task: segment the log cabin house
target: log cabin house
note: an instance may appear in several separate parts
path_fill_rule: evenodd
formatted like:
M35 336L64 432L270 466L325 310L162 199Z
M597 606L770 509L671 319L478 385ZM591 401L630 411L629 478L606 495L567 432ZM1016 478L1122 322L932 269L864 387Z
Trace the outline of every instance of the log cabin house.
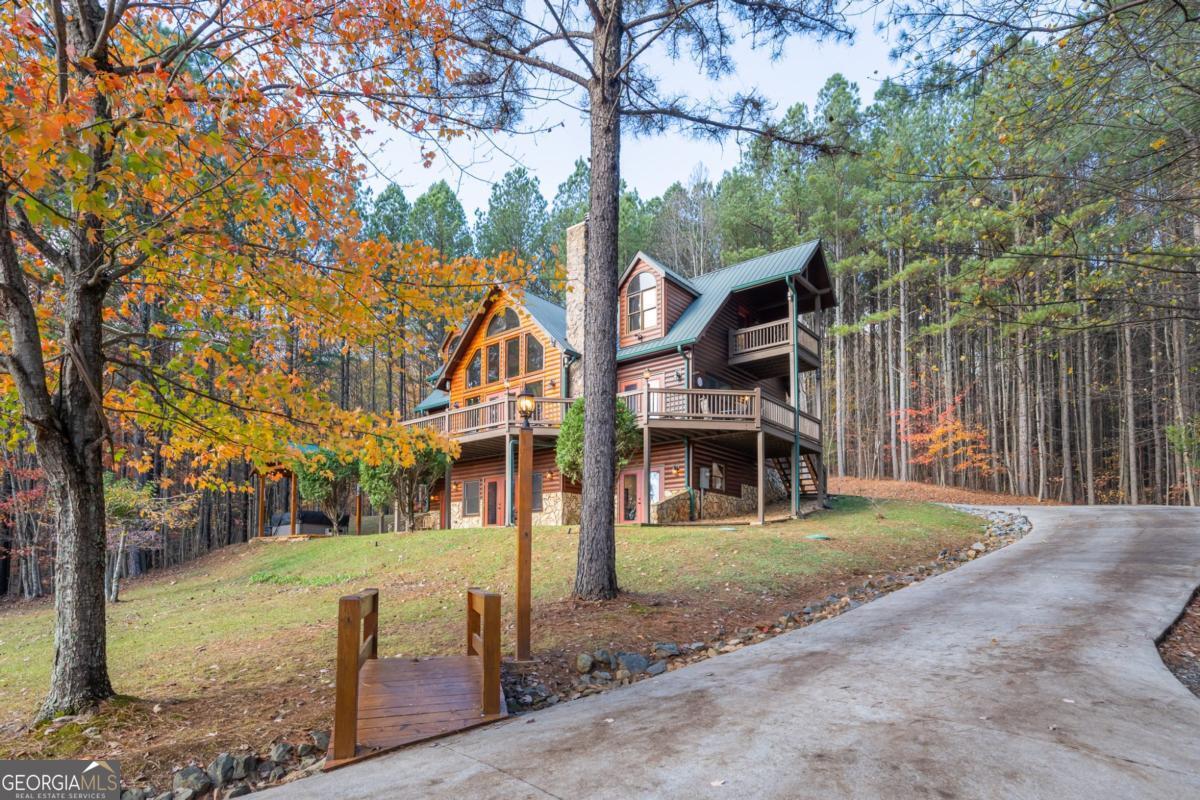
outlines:
M691 278L682 276L651 256L639 252L619 280L618 392L643 426L643 449L616 478L617 524L674 522L756 514L761 523L767 501L788 498L793 516L807 503L824 500L820 406L821 312L837 303L819 240ZM430 491L423 527L503 526L513 523L518 416L514 397L527 386L538 399L530 421L534 432L534 524L570 525L579 521L580 487L564 479L554 460L559 421L574 398L582 394L583 286L587 222L569 229L567 237L567 301L565 307L528 293L517 299L500 287L492 290L461 329L448 335L442 344L443 365L410 425L432 425L456 438L462 451L443 481Z

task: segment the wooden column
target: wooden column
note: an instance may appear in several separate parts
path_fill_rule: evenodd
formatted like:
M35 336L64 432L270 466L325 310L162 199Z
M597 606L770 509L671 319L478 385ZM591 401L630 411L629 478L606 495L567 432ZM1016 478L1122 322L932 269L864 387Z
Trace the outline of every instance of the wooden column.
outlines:
M362 521L363 497L361 489L357 489L356 492L355 515L355 535L362 535Z
M257 521L258 537L265 537L265 478L262 472L258 472L257 480Z
M649 381L645 379L643 389L643 416L644 420L643 435L642 506L642 524L650 525L651 517L651 490L651 444L650 419L650 394Z
M298 531L297 519L299 503L298 492L298 483L296 475L293 470L289 475L290 505L290 536L296 536Z
M527 422L519 430L517 482L517 580L516 603L516 660L521 661L531 660L531 580L533 433Z
M757 524L762 526L765 522L765 480L766 476L765 465L765 435L760 426L757 436Z
M452 528L451 494L452 486L451 478L452 468L452 463L447 461L446 469L444 477L444 485L442 503L442 510L443 524L445 529Z
M504 477L504 525L514 525L514 499L513 495L514 471L512 448L513 441L511 435L506 434L504 438L505 464Z

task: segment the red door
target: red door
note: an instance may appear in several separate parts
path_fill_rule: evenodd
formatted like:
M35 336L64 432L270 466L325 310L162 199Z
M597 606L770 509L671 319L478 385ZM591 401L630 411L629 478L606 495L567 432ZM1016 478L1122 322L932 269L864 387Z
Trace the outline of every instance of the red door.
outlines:
M503 526L505 518L503 483L503 478L487 478L485 482L484 513L483 526Z

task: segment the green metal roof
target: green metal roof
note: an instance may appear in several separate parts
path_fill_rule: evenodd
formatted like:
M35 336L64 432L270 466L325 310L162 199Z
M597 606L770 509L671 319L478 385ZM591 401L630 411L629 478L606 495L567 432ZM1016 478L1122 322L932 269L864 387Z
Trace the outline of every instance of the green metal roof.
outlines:
M775 281L803 271L820 249L820 240L815 240L791 248L759 257L695 277L691 280L699 296L691 303L665 336L619 349L616 360L622 361L695 343L732 293Z
M415 412L421 414L426 413L447 407L449 403L449 397L448 393L440 389L434 388L415 408Z
M523 296L522 304L540 326L557 342L574 355L578 355L578 351L572 347L567 338L567 329L565 308L551 301L534 294L527 292Z

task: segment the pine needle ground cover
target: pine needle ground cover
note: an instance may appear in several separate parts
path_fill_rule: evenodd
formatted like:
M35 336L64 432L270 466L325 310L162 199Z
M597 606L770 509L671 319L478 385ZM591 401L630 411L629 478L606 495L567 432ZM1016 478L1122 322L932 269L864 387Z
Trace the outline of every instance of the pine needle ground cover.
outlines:
M121 759L127 782L140 778L160 784L173 767L244 747L260 749L278 736L298 741L309 731L329 728L332 712L336 601L341 594L372 586L381 591L381 656L426 656L455 653L461 648L466 587L477 586L504 594L506 653L512 646L511 622L515 543L513 530L493 528L248 544L230 547L178 569L129 583L121 602L109 608L109 654L119 699L98 716L47 730L19 731L35 712L48 683L52 649L52 606L46 602L0 605L0 725L0 756L100 756ZM842 497L831 510L806 519L764 526L623 527L616 530L621 597L608 603L572 603L569 599L575 568L576 530L538 527L534 532L533 615L534 653L552 669L567 666L578 652L601 647L644 651L654 641L687 642L768 619L872 575L931 560L943 549L966 546L981 535L978 519L927 503Z

